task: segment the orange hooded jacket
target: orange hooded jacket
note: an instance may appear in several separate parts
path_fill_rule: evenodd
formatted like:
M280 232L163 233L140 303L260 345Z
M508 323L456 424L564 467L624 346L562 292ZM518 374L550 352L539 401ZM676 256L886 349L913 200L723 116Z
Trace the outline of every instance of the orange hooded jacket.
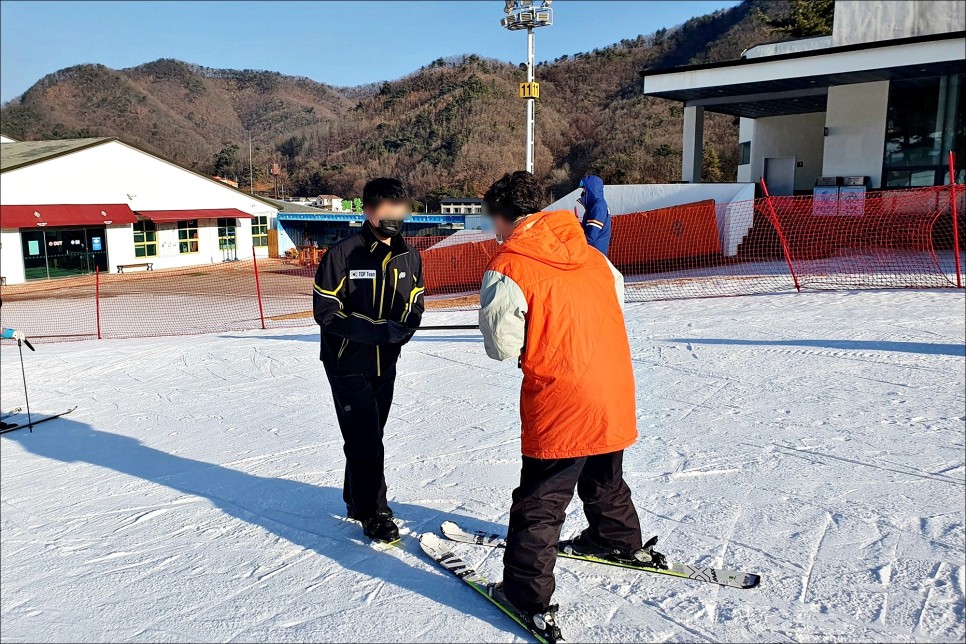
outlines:
M588 246L579 222L570 210L534 213L522 221L489 264L481 289L480 326L488 356L500 360L518 358L524 375L521 392L522 451L525 456L544 459L573 458L613 452L631 446L636 440L635 389L629 345L623 317L623 279L602 253Z

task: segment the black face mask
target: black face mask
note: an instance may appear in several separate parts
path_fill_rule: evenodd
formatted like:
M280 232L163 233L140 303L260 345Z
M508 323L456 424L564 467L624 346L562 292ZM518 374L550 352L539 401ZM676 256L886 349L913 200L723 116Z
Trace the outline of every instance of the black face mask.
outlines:
M399 234L402 230L404 222L403 220L395 219L387 219L383 220L380 220L378 226L376 226L376 230L385 237L392 237Z

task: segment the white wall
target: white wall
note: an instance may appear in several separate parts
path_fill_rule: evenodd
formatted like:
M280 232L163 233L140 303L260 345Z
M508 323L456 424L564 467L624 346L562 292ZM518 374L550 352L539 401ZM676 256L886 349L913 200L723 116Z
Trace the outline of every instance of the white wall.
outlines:
M752 217L753 209L745 207L733 208L729 204L753 200L755 196L755 185L750 183L702 183L698 184L650 184L628 185L604 185L604 196L611 214L616 215L652 210L712 199L716 202L719 234L724 254L730 256L736 254L738 246L753 224ZM544 210L577 210L578 216L583 217L583 207L576 203L581 190L576 190L547 206Z
M966 0L874 0L836 0L832 39L835 46L966 30Z
M154 269L177 268L217 263L233 257L242 260L250 260L252 256L252 245L251 220L240 219L236 231L236 251L228 253L219 249L218 240L217 219L211 218L198 219L198 252L182 254L180 250L177 223L157 223L158 255L151 257L136 257L134 249L133 226L129 225L117 226L109 226L106 232L109 268L110 272L116 272L118 264L151 262ZM257 257L268 257L267 247L257 249Z
M23 283L25 280L21 240L19 230L14 229L0 231L0 275L5 278L7 284Z
M803 167L796 167L795 180L795 190L810 190L814 185L816 178L822 175L823 164L825 112L747 119L741 119L739 130L739 142L752 141L750 163L738 167L738 180L742 182L758 182L764 174L764 158L794 156L797 162L802 162Z
M884 151L886 119L889 85L888 81L829 87L826 120L829 134L825 139L822 176L867 176L871 178L871 187L880 188Z
M118 142L111 142L2 174L1 204L12 205L126 203L134 211L212 209L233 208L252 215L275 217L276 209L245 194ZM176 224L159 224L159 256L149 259L156 269L188 266L221 262L226 255L218 249L216 220L199 220L199 253L182 255L178 251ZM145 261L134 257L132 225L108 227L107 238L110 267L113 272L117 264ZM252 259L251 220L241 218L236 229L237 258ZM259 248L258 256L267 256L267 248ZM5 272L8 282L15 283Z

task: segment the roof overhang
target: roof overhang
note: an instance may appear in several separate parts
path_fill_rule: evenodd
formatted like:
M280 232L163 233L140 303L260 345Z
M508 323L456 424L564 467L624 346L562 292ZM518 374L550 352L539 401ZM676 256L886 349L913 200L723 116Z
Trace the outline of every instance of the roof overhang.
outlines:
M886 80L895 80L964 73L963 53L966 49L966 31L929 36L797 52L781 55L642 72L645 94L681 102L688 106L701 106L709 111L751 118L767 116L825 111L829 87Z
M157 210L151 211L139 210L136 214L143 218L148 219L156 223L165 223L200 219L219 218L238 218L253 219L253 215L244 212L236 209L200 209L178 210Z
M58 204L56 205L0 205L0 228L8 229L17 228L30 228L52 226L99 226L115 224L130 224L138 221L127 204Z

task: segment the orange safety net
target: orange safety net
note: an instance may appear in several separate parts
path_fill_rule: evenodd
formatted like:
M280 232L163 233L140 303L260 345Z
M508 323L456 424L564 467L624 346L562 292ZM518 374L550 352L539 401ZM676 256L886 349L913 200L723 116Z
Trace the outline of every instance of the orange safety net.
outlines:
M858 198L776 197L729 203L706 201L613 217L609 257L625 276L626 301L729 296L814 289L899 288L952 288L962 281L962 235L956 264L954 223L964 224L966 189L946 187L871 192ZM97 274L3 286L2 324L23 330L32 340L47 341L99 338L129 338L313 325L312 308L313 280L321 252L309 258L252 259L178 269L120 274ZM420 237L407 239L423 257L428 309L471 309L479 307L478 290L484 269L499 248L491 233L463 231L448 237Z

